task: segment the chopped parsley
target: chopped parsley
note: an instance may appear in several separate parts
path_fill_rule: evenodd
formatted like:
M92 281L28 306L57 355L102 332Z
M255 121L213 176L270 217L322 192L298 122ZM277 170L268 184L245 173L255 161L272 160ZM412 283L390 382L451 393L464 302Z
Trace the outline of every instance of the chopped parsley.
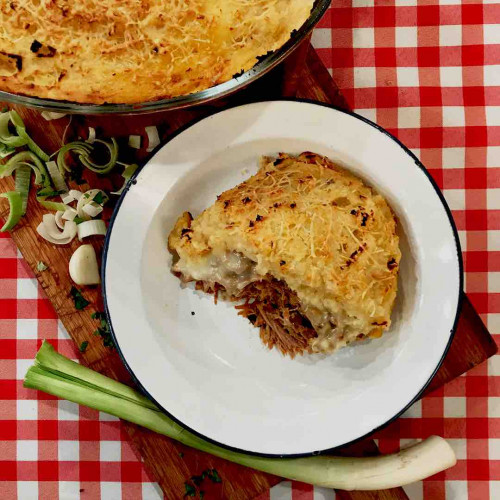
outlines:
M88 341L84 341L80 344L79 351L82 353L84 353L86 350L89 344L89 342Z
M207 477L214 483L220 483L223 481L222 480L216 469L208 469L207 472Z
M39 261L36 267L39 272L42 272L48 269L48 267L43 261Z
M73 220L77 225L85 221L86 220L78 216L75 216L75 218Z
M178 455L181 459L182 458L184 457L184 453L183 452L179 452Z
M98 193L94 196L93 201L100 205L101 205L104 203L104 199L102 191L98 191Z
M115 347L108 323L105 314L102 312L97 311L91 314L92 319L99 320L100 326L94 332L94 336L100 336L103 341L103 345L106 347Z
M192 485L187 482L184 483L185 489L185 497L195 497L196 495L196 488Z
M222 479L216 469L206 469L199 475L191 476L190 480L184 483L185 489L185 493L184 497L195 497L198 492L199 498L203 499L205 495L205 491L198 488L203 484L201 483L207 478L214 483L221 483ZM181 453L178 454L181 456Z
M80 310L82 310L90 304L90 302L85 299L81 293L77 288L73 286L70 291L70 294L73 299L74 303L75 309Z

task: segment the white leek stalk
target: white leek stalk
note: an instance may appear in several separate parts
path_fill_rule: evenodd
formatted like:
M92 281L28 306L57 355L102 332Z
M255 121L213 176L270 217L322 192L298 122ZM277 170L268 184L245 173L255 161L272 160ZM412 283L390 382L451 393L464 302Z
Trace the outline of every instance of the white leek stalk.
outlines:
M136 149L140 149L141 145L141 136L139 135L130 135L128 141L129 148L130 147Z
M60 191L65 194L68 192L68 186L67 186L63 176L60 171L55 161L47 161L46 164L47 169L53 182L54 186L57 191Z
M74 221L75 217L77 216L77 212L74 208L70 207L67 207L62 216L62 219L65 220L70 221Z
M85 238L91 236L105 236L107 231L105 222L101 218L96 220L90 220L82 222L77 225L77 231L79 240L81 241Z
M95 142L96 138L96 132L94 128L93 127L89 127L89 131L87 140L86 142L90 144L92 144Z
M94 202L90 202L90 203L85 204L82 209L86 214L93 218L100 214L103 210L102 206Z
M61 232L57 225L55 215L53 214L45 214L42 219L42 221L37 228L37 233L52 244L62 245L70 243L77 234L77 224L73 221L67 221L65 222L63 231Z
M359 458L320 456L287 459L258 457L225 449L197 437L167 417L154 403L131 388L74 362L57 353L50 344L44 341L36 357L35 364L28 371L24 380L24 386L46 392L55 396L111 414L172 438L186 445L242 465L290 479L326 487L348 490L367 490L393 488L424 479L456 464L456 458L452 449L444 439L434 435L411 447L394 454Z
M64 230L64 225L65 223L63 219L63 214L64 216L65 211L57 211L54 216L56 225L59 229Z
M61 199L63 203L63 204L67 205L75 200L74 196L70 193L72 192L67 192L69 193L65 193L61 194Z
M147 134L148 140L148 146L146 150L147 152L151 152L152 151L160 144L160 140L157 128L156 126L149 126L144 128Z
M53 112L47 111L42 111L41 114L44 119L48 121L56 120L66 116L66 113Z
M93 203L101 206L105 204L109 199L109 198L103 190L97 189L91 189L82 194L82 196L78 200L77 206L76 208L78 216L79 217L85 220L91 219L91 217L83 208L88 204ZM95 202L95 198L100 194L103 201L99 203Z
M78 201L83 195L83 193L81 191L72 189L74 190L72 190L69 191L69 196L70 194L73 198L73 200L77 200Z

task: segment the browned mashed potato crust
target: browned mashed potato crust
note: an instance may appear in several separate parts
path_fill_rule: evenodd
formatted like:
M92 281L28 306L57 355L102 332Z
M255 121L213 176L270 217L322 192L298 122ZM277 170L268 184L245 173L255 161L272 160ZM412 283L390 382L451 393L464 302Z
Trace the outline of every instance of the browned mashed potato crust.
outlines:
M245 302L240 312L261 329L261 339L270 347L275 346L284 353L292 355L306 351L328 353L346 345L371 337L379 337L390 327L392 309L396 299L398 274L401 255L396 218L384 198L359 178L322 156L311 152L305 152L297 156L282 153L276 158L262 157L259 171L244 182L218 196L216 202L193 219L187 212L180 216L168 239L168 247L174 256L172 271L184 281L196 281L202 290Z
M1 25L0 36L0 90L25 95L95 104L110 103L137 103L174 97L200 91L229 80L236 74L253 67L261 56L282 46L290 37L291 32L301 27L310 14L314 0L94 0L82 2L65 0L2 0L0 4Z

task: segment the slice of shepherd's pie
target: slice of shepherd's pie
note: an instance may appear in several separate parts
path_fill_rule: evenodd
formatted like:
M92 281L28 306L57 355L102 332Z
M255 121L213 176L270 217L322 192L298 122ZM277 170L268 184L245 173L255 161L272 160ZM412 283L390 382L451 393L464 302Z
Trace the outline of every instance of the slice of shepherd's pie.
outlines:
M384 198L354 175L335 165L328 158L306 151L297 157L282 153L276 159L263 157L258 173L239 185L221 194L215 203L194 219L187 211L177 221L168 238L169 251L174 255L172 270L183 282L196 281L197 288L220 297L238 302L237 310L259 328L262 341L270 348L275 346L283 353L293 356L298 353L329 352L358 340L379 337L390 325L390 317L396 295L399 264L401 256L394 215Z

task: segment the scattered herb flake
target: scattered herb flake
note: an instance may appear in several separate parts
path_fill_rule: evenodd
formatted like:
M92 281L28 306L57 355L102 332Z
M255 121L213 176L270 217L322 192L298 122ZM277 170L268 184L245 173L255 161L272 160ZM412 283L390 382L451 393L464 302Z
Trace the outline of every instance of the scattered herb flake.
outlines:
M222 481L222 480L216 469L210 469L212 470L207 470L207 475L210 480L214 483L221 483Z
M178 454L180 458L183 458L184 457L184 453L183 452L179 452Z
M104 203L104 199L102 191L98 191L98 193L94 196L93 201L100 205L101 205Z
M85 299L81 293L77 288L73 286L70 291L70 294L74 301L74 303L75 309L79 310L83 310L84 308L90 304L90 302Z
M94 332L94 336L100 336L103 341L103 345L106 347L115 347L107 320L104 313L98 311L91 314L92 319L99 320L100 326Z
M185 495L183 496L195 497L196 495L196 488L192 485L187 482L184 483L185 489Z
M79 349L80 352L83 353L85 352L89 344L89 342L87 341L83 341L80 346Z
M86 220L78 216L75 216L75 218L73 220L77 225L85 221Z
M199 493L199 498L202 499L204 498L205 494L206 493L202 490L200 490Z
M48 269L48 267L43 261L39 261L36 267L39 272L42 272Z

